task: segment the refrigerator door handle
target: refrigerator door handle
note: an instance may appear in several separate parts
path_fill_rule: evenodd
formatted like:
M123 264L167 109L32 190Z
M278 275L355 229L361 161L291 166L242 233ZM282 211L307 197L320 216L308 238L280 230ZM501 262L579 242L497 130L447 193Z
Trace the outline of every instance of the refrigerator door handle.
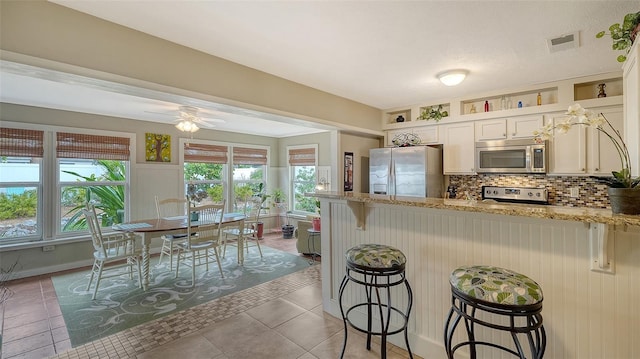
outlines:
M394 195L396 194L396 190L395 186L396 186L395 180L396 182L395 173L395 161L392 157L391 162L389 168L390 169L388 186L389 186L387 195Z

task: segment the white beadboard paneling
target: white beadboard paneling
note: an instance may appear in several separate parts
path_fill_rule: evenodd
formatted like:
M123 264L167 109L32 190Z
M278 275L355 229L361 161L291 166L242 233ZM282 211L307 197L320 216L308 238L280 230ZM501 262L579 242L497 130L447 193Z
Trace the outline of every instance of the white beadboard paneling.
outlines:
M331 224L323 238L323 248L330 248L330 257L321 263L335 293L324 291L326 310L339 317L340 313L336 303L338 287L344 273L344 253L348 248L361 243L381 243L398 247L407 257L407 277L414 289L414 305L409 328L412 347L419 356L431 358L444 358L443 339L444 322L450 306L449 273L458 266L469 264L487 264L508 268L530 276L542 286L544 294L543 315L548 340L545 358L640 358L640 307L636 304L640 291L640 228L616 229L615 247L616 267L615 275L590 271L589 245L586 225L578 222L547 220L520 217L385 205L368 204L365 211L366 231L355 230L355 217L344 201L331 202ZM509 346L512 342L508 335L484 328L477 328L478 336ZM511 358L507 354L484 348L479 351L479 357L492 358ZM345 303L354 303L363 297L354 289L345 294ZM393 301L405 299L404 290L396 286ZM403 346L402 335L390 337L392 343ZM458 327L457 340L463 338L463 326Z

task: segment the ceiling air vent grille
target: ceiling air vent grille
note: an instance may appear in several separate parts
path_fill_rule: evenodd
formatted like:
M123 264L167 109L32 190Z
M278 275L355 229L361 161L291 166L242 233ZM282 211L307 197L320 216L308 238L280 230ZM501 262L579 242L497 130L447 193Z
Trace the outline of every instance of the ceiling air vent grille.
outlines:
M575 33L566 34L553 38L547 39L547 43L550 53L559 52L557 51L562 51L579 47L579 32L573 32Z

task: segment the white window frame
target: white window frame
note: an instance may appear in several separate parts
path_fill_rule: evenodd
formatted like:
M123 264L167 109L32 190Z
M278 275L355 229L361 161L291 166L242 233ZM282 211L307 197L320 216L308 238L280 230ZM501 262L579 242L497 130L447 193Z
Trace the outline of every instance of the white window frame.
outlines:
M55 136L56 132L64 132L104 136L129 137L129 146L130 158L125 167L126 174L124 203L125 221L129 220L131 210L130 197L131 180L134 176L132 169L132 162L136 157L136 134L104 130L70 128L70 127L3 121L1 126L9 128L40 130L44 131L43 146L44 152L40 169L39 198L37 210L37 219L40 224L40 232L38 236L28 236L12 238L7 240L0 240L0 247L6 244L12 244L45 241L81 236L89 231L62 232L60 220L62 215L61 204L61 187L59 179L59 169L55 146L56 146Z
M289 187L287 191L289 200L290 207L289 207L292 213L301 214L305 215L314 213L315 212L297 210L295 209L296 205L295 194L295 186L298 182L295 178L295 167L310 167L308 166L292 166L289 162L289 151L291 150L309 148L314 148L315 157L314 162L315 163L313 184L314 188L317 182L318 162L318 144L311 144L309 145L299 145L287 146L286 150L287 156L287 165L289 172Z

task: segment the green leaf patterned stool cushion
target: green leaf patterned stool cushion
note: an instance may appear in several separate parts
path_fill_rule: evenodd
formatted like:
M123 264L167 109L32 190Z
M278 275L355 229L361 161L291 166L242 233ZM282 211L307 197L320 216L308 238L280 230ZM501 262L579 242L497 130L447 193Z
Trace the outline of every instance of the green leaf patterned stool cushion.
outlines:
M491 266L463 266L454 270L450 276L450 283L453 289L466 296L478 299L489 303L510 306L520 306L531 305L539 303L543 300L543 294L539 285L529 277L507 269Z
M391 246L376 244L363 244L350 248L345 254L347 263L357 268L378 270L382 271L387 270L396 270L403 269L406 263L406 257L401 251Z

